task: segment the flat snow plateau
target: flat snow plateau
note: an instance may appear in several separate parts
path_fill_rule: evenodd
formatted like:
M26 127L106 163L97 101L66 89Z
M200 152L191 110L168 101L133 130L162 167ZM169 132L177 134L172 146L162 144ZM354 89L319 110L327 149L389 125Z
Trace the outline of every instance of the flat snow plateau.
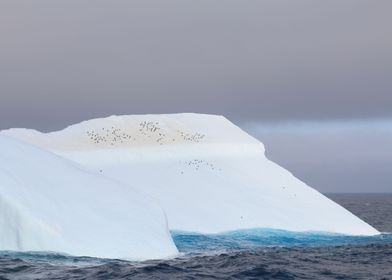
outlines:
M293 231L308 231L325 232L352 235L377 235L378 231L345 209L294 177L291 173L266 158L263 144L247 134L223 117L214 115L192 114L173 114L169 115L146 115L114 116L106 118L89 120L57 132L45 133L24 129L3 130L1 134L16 138L31 143L81 165L100 178L111 178L123 183L131 190L135 189L157 200L167 214L170 229L202 233L217 233L235 230L259 228L279 229ZM129 200L131 205L138 202L138 197L133 197L134 192L121 191L128 195L113 197L113 205L116 199L120 201ZM106 213L100 207L104 202L92 210L97 218ZM66 181L59 187L65 196L69 187ZM32 159L38 169L43 163L39 156ZM63 206L71 211L81 202L73 202L72 207L63 202ZM116 219L113 223L113 231L120 227ZM81 191L82 187L71 189L75 194ZM89 191L94 192L96 186L90 184ZM149 224L147 217L141 219ZM110 217L115 218L117 213L113 213ZM122 213L121 218L128 218ZM102 186L102 193L106 192Z

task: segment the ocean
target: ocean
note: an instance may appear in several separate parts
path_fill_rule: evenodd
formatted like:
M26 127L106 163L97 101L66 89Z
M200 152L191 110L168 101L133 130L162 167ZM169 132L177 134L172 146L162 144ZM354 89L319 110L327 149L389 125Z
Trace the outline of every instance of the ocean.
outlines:
M130 279L392 279L392 218L392 194L328 194L326 195L381 231L383 235L372 237L351 237L331 234L303 233L296 233L277 230L252 230L232 232L219 235L204 235L181 232L173 232L173 238L182 255L174 259L138 262L80 257L75 257L52 253L24 253L0 251L0 279Z

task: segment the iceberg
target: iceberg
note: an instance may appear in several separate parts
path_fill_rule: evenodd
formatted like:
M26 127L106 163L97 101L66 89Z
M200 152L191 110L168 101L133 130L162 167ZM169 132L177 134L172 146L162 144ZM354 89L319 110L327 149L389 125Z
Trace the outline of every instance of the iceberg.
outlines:
M31 251L54 251L79 256L85 256L139 260L165 258L173 256L178 252L169 232L165 214L155 201L131 187L87 170L70 161L49 152L15 139L0 135L0 250Z
M302 232L325 232L349 235L373 235L380 234L377 230L348 211L298 179L289 172L268 159L265 155L264 145L222 116L185 113L181 114L114 116L86 121L56 132L44 133L26 129L14 129L2 131L1 134L31 143L76 163L93 173L118 181L157 200L166 213L170 230L186 231L200 233L220 233L229 231L262 228Z

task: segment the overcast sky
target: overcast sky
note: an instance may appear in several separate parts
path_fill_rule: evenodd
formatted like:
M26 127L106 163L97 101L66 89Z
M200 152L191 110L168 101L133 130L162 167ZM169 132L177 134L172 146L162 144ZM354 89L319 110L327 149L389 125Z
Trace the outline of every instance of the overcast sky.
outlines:
M392 1L384 0L274 1L186 0L128 1L38 0L32 1L2 0L0 4L0 129L12 127L27 127L47 131L58 129L85 119L116 114L194 112L222 114L265 143L268 157L284 166L306 182L324 192L392 192Z

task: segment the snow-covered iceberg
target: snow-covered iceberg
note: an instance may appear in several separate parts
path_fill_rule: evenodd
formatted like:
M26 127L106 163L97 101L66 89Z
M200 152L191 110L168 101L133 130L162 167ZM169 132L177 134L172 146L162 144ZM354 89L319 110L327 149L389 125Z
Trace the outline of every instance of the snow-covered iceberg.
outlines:
M136 259L137 260L169 257L175 255L177 251L167 226L167 221L164 213L156 202L130 187L86 170L67 160L49 152L15 139L0 135L0 250L35 251L56 251L81 256L89 256L111 258Z
M327 232L354 235L376 235L378 231L345 209L294 177L291 173L266 158L263 144L247 134L223 117L214 115L192 114L172 114L170 115L148 115L114 116L106 118L89 120L69 127L61 131L49 133L41 133L33 130L15 129L5 131L1 133L32 143L73 161L98 174L115 179L135 188L155 198L167 214L170 229L203 233L216 233L234 230L258 228L267 228L294 231L308 231Z

